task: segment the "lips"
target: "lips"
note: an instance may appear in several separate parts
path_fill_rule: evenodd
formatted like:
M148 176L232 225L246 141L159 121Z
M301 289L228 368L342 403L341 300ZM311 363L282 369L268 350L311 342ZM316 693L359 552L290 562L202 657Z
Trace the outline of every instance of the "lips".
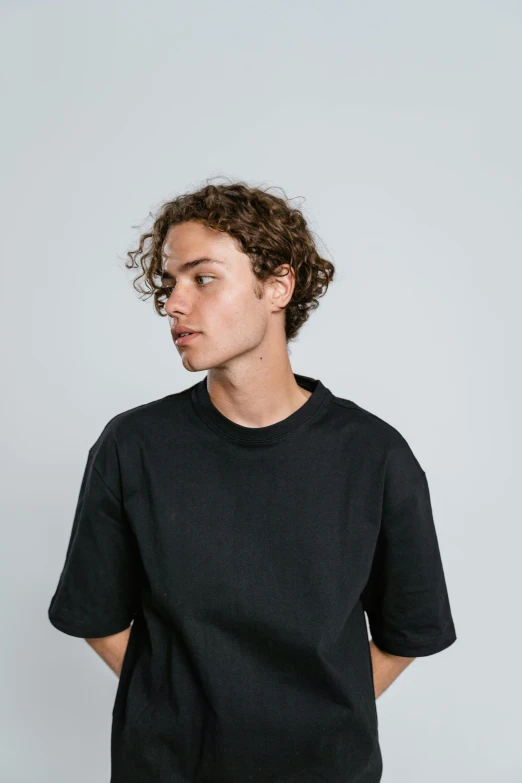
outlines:
M198 331L193 329L187 325L182 324L178 324L172 331L175 339L179 338L181 334L186 333L198 333Z
M176 337L177 332L173 332L174 340L176 346L184 345L190 342L195 339L199 336L200 332L192 332L182 337L180 336Z

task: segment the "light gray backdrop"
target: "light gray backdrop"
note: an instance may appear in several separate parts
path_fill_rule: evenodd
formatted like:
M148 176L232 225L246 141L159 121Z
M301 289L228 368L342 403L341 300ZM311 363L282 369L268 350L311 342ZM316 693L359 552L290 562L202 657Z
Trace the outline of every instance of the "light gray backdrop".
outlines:
M110 720L117 678L85 641L61 634L48 622L47 609L61 570L87 451L112 415L189 386L204 376L184 371L164 320L134 293L124 260L148 214L168 198L221 174L259 185L278 185L298 201L337 267L337 279L291 349L293 370L319 378L334 392L376 413L401 431L427 472L458 641L443 653L416 660L377 702L386 783L512 783L522 780L520 697L520 401L521 123L522 7L519 2L467 0L368 2L91 2L5 2L1 4L2 118L2 254L3 418L1 722L1 783L87 783L108 781Z

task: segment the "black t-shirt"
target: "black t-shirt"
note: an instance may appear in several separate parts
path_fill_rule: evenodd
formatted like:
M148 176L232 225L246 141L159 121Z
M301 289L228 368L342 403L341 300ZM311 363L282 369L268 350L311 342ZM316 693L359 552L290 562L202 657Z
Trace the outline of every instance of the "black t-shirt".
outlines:
M111 783L376 783L381 780L382 766L366 613L372 638L380 649L399 656L428 656L449 647L456 639L433 517L426 475L403 436L393 426L349 400L337 397L318 380L294 373L298 385L313 392L300 408L280 422L260 428L243 427L221 414L209 397L205 378L189 388L114 416L89 451L63 570L49 608L50 623L69 635L86 638L108 636L132 626L114 702L111 741Z

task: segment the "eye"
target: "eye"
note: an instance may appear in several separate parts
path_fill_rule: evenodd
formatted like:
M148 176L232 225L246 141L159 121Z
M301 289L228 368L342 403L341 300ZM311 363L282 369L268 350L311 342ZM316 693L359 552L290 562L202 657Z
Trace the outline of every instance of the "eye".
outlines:
M165 286L165 284L162 288L163 292L168 299L170 297L174 289L174 286ZM195 278L197 280L202 280L206 279L210 280L215 279L213 276L205 275L196 275ZM201 284L200 282L199 286L203 287L207 284Z

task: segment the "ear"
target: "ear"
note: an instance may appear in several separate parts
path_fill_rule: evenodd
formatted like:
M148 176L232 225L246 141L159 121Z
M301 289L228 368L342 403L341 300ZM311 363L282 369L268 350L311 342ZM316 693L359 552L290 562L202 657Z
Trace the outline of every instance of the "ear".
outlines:
M295 274L291 264L283 264L276 269L273 276L269 280L266 285L270 287L270 297L271 303L282 309L286 307L292 298L295 287Z

